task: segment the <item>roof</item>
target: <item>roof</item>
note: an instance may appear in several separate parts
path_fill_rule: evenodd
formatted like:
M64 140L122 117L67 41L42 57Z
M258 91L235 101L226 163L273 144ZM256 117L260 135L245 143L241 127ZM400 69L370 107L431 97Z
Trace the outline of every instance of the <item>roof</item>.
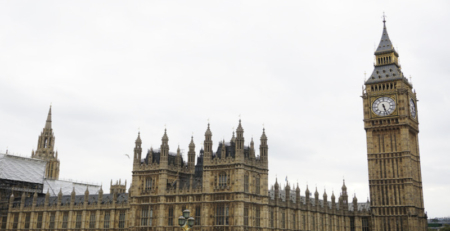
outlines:
M46 165L47 162L42 160L24 157L17 156L6 154L0 154L0 179L5 179L19 181L34 183L43 184L44 177Z
M60 190L61 190L63 195L70 195L73 190L75 190L75 194L78 195L84 195L87 187L89 191L89 192L93 194L97 194L100 189L100 185L89 184L85 183L80 183L71 181L61 180L57 180L45 179L44 182L44 186L43 193L49 192L51 196L57 196Z
M400 69L396 64L388 64L390 65L376 66L374 69L368 80L367 79L366 84L369 84L383 82L397 80L403 80L407 81Z
M381 39L376 51L375 54L380 54L392 52L396 52L394 48L387 32L386 26L384 21L383 31Z

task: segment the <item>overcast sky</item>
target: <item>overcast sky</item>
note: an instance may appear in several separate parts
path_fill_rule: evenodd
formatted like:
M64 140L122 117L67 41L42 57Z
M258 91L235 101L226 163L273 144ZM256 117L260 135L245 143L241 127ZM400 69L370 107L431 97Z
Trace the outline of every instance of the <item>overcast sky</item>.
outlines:
M344 176L350 194L356 193L359 202L366 201L369 193L365 135L361 94L365 71L369 76L373 69L374 48L380 41L382 29L382 13L386 12L387 27L391 40L399 52L403 73L411 77L418 96L418 112L420 123L420 146L425 205L429 217L450 216L450 119L449 66L450 56L450 1L200 1L0 1L0 151L29 156L37 146L37 139L44 126L49 106L53 105L53 127L61 165L60 177L104 184L108 190L110 179L131 180L132 161L123 154L132 154L139 127L144 148L159 147L166 124L171 151L175 151L178 145L187 152L190 137L193 132L197 152L203 141L208 119L211 124L215 149L220 140L229 138L241 115L247 143L253 136L257 148L264 123L269 143L269 184L274 184L276 175L283 186L286 175L290 183L299 183L302 196L308 183L310 190L317 186L321 196L325 189L339 195Z

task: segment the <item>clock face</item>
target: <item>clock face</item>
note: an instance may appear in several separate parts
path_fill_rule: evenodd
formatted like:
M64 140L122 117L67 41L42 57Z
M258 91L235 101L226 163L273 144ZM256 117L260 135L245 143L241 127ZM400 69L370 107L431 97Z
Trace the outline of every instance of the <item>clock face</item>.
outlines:
M388 97L380 97L373 102L372 109L375 114L379 116L385 116L389 115L394 111L396 106L395 102L392 98Z
M410 112L412 117L415 118L416 118L416 108L415 103L413 99L410 99L409 103L410 105Z

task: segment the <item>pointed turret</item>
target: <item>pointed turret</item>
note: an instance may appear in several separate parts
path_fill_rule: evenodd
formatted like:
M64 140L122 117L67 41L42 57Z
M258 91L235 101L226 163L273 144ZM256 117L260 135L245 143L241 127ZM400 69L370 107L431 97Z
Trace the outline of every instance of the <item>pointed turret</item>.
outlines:
M253 137L251 138L250 147L250 158L255 159L256 155L255 157L255 153L254 144Z
M299 184L297 182L296 193L296 203L298 207L300 204L301 199L300 192Z
M232 132L232 137L230 141L232 143L234 143L236 141L234 129Z
M101 204L103 200L103 193L102 184L98 193L98 204Z
M263 128L263 132L260 139L260 157L262 161L264 161L268 166L267 160L268 162L268 152L267 137L265 133L265 128Z
M212 158L213 151L212 150L212 144L213 146L212 137L212 133L210 129L210 124L208 123L206 132L205 133L204 148L205 158Z
M341 189L342 189L341 196L343 205L347 210L348 208L348 199L347 188L345 184L345 178L343 181L343 185Z
M336 197L335 199L334 191L332 191L331 201L332 205L332 209L335 209L336 207L336 199L335 201Z
M52 120L51 115L52 117L51 111L52 107L51 109L51 106L50 106L46 122L45 129L52 129Z
M167 129L164 129L164 133L162 139L161 138L162 143L160 147L160 166L161 168L165 168L168 166L168 162L169 148L168 141L169 139L167 133Z
M73 186L73 189L71 193L71 201L70 199L71 202L69 203L73 204L75 201L76 192L75 194L75 189Z
M310 194L312 193L310 193L308 185L307 184L306 192L305 190L306 205L310 204L311 203L310 198Z
M315 191L314 195L315 199L314 197L315 201L315 206L318 207L319 205L319 194L317 189L317 185Z
M178 145L176 158L175 161L176 163L174 164L178 167L181 167L182 158L181 157L181 153L180 146Z
M387 30L386 25L386 21L387 20L383 19L383 30L381 39L377 48L374 55L387 53L393 52L397 53L396 52L390 39Z
M236 141L236 150L243 150L244 148L244 135L243 137L244 130L241 124L241 120L239 118L239 123L237 128L236 131L236 136L237 134Z
M324 189L324 191L323 198L324 202L327 202L327 196L326 189ZM325 204L325 203L324 203L324 204Z
M356 194L355 192L353 199L353 211L356 212L358 211L357 200Z
M51 107L50 107L45 126L39 137L38 141L38 145L36 151L32 151L32 158L35 158L47 161L46 169L45 174L45 178L54 179L59 179L59 167L60 163L57 156L55 156L54 147L55 143L55 139L52 128Z
M142 148L142 141L140 137L140 132L138 132L138 134L137 138L135 142L134 155L134 163L135 167L137 167L139 166L141 162Z
M84 197L84 201L87 202L89 197L89 191L87 186L85 192Z
M375 66L374 70L371 75L365 83L366 85L376 83L392 81L398 80L402 80L408 82L401 71L401 67L399 63L399 55L393 46L388 34L386 26L386 22L384 18L383 23L383 30L380 42L375 52Z
M191 140L189 145L188 160L188 167L190 172L193 173L194 173L195 169L195 145L193 140L193 136L191 136Z
M49 194L49 189L48 189L46 194L45 197L44 205L47 206L48 206L49 202L50 192Z
M274 187L274 198L276 202L277 202L280 196L279 193L280 193L279 190L279 185L276 177L276 181Z

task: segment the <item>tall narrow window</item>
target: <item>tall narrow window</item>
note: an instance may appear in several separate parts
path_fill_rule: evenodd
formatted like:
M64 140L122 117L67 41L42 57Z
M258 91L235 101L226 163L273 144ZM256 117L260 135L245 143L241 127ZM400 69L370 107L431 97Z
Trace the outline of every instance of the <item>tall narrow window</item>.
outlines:
M312 215L312 230L314 230L315 231L316 229L315 217L316 216Z
M80 229L81 227L82 214L81 212L77 212L76 219L76 223L75 228L76 228Z
M15 231L18 227L19 213L16 213L14 216L13 225L13 229L15 229Z
M95 215L95 211L91 211L90 215L89 228L93 229L94 228L95 228L96 219Z
M146 227L148 224L148 206L143 206L141 210L141 225L142 227Z
M355 218L354 217L350 217L350 231L355 231Z
M173 207L169 207L168 214L168 224L169 226L173 226L173 215L174 217L173 212Z
M153 179L149 177L147 179L146 177L145 190L147 191L151 191L153 183Z
M261 176L257 175L255 181L255 192L256 194L260 194L260 177Z
M216 225L229 225L229 210L228 205L221 203L216 205Z
M249 220L249 216L248 218L249 214L249 206L246 204L244 208L244 226L248 226Z
M269 210L270 214L270 227L273 228L274 228L274 212L272 207L271 206Z
M201 206L196 206L195 211L195 225L201 225Z
M285 213L284 209L281 213L281 228L285 229L285 217L286 219L285 215Z
M362 218L362 231L369 231L369 229L368 218ZM399 226L398 223L399 223L397 219L397 230L399 230Z
M41 212L42 213L38 213L37 222L37 227L35 228L39 229L42 229L42 223L43 217L43 213Z
M302 216L303 230L306 230L306 217L307 216L303 215Z
M104 224L103 226L105 230L108 229L109 229L110 225L110 212L108 211L106 211L104 215Z
M125 227L125 211L123 210L121 210L119 216L119 229L124 229Z
M153 218L153 207L150 206L149 211L149 216L148 225L151 226L152 226Z
M50 216L50 218L49 229L52 230L55 228L55 214L53 211Z
M25 228L28 229L29 229L30 225L30 213L27 213L25 219Z
M219 187L226 187L227 185L227 176L225 172L221 172L219 175Z
M256 227L260 227L260 207L258 206L256 207L255 218L255 223Z
M332 217L330 214L329 219L328 230L331 231L332 231L332 225L333 227L332 221Z
M340 222L339 217L336 217L336 224L338 231L340 227Z
M68 227L68 212L64 212L63 217L62 227L63 229L67 229Z
M296 220L295 217L296 219L295 213L294 211L292 214L291 227L292 229L296 229Z
M320 226L321 230L325 230L324 216L323 214L321 217L321 228Z
M244 192L248 193L249 191L249 177L248 173L244 175Z

